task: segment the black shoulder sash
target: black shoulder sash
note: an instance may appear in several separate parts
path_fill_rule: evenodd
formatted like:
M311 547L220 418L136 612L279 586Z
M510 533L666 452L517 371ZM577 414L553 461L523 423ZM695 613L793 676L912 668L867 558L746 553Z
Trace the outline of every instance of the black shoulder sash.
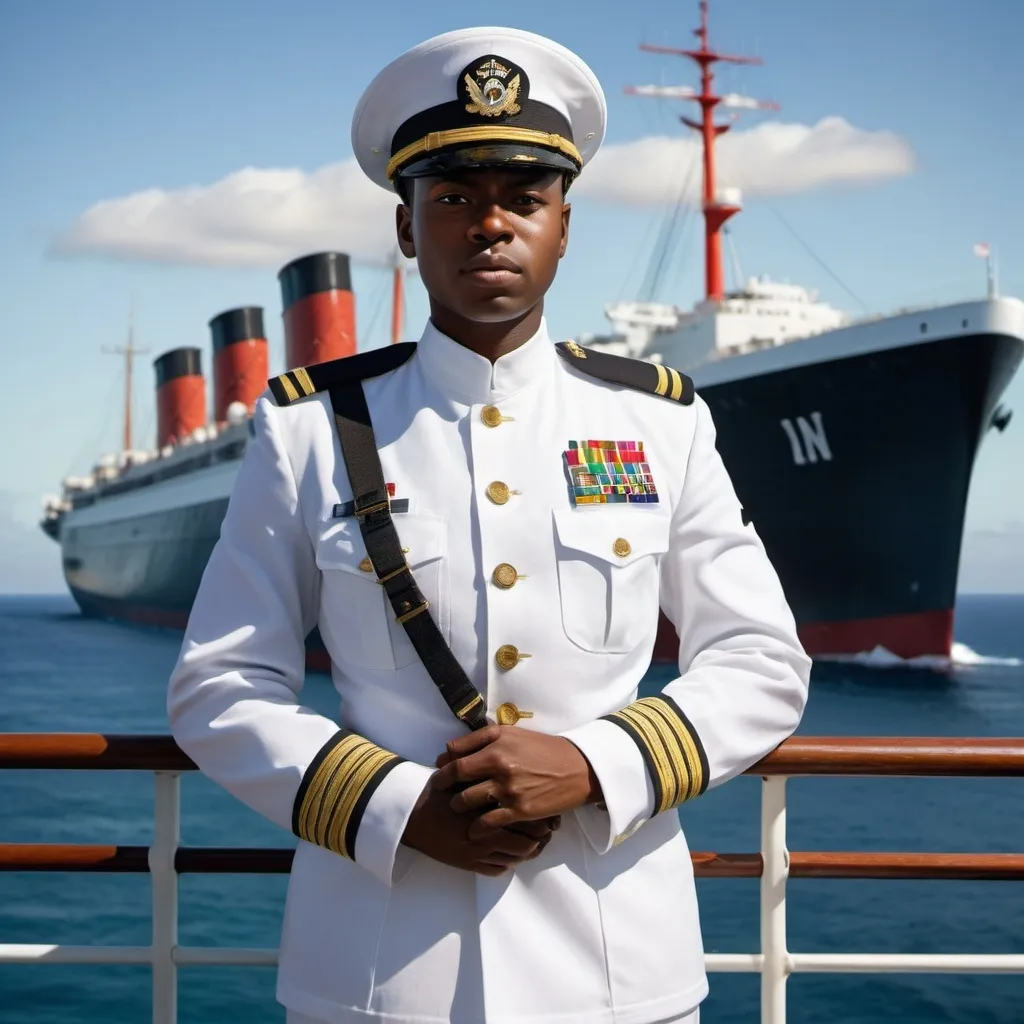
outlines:
M350 376L347 381L331 383L329 390L339 441L354 499L354 512L373 568L390 601L398 623L402 625L431 678L454 715L473 730L487 726L485 701L454 656L428 611L428 605L405 558L391 515L389 499L371 420L360 377Z
M268 384L278 405L285 406L316 393L353 381L357 382L393 371L407 361L415 352L418 343L412 342L394 344L335 360L293 369L269 380Z
M683 405L692 405L695 396L694 386L690 378L671 367L585 348L572 341L555 344L557 352L567 363L580 372L604 381L666 398Z

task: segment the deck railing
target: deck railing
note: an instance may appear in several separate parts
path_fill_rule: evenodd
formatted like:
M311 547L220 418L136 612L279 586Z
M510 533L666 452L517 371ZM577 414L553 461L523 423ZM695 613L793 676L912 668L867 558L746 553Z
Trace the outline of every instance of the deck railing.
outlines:
M693 853L696 877L760 877L760 953L707 955L709 972L755 972L761 975L761 1024L786 1024L786 980L793 972L891 972L1024 973L1024 954L811 954L791 952L787 946L786 887L788 878L1024 880L1024 854L789 852L786 842L786 779L803 776L887 776L1024 777L1024 739L792 738L747 773L762 776L760 853ZM197 964L273 966L277 961L276 949L187 947L178 944L178 876L183 873L288 873L292 858L292 849L190 848L180 846L180 774L196 768L169 737L84 734L0 734L0 769L134 770L155 774L153 843L150 847L0 843L0 871L150 872L152 879L152 944L138 947L0 944L0 963L148 964L152 970L153 1024L177 1024L177 967Z

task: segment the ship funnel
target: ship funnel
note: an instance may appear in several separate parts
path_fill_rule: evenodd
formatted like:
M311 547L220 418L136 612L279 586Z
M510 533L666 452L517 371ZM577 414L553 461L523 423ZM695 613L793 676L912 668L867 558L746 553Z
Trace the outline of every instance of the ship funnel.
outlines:
M268 347L263 324L262 307L241 307L226 311L213 318L209 323L212 336L213 356L214 422L221 423L228 421L228 406L235 402L242 403L251 414L259 395L266 389L269 374Z
M355 354L356 346L354 301L351 289L349 258L343 253L323 252L299 258L286 265L278 274L282 293L285 340L286 370Z
M162 448L192 434L194 430L204 426L206 421L206 407L205 384L201 368L201 351L197 348L180 348L166 352L154 361L157 401L157 447Z

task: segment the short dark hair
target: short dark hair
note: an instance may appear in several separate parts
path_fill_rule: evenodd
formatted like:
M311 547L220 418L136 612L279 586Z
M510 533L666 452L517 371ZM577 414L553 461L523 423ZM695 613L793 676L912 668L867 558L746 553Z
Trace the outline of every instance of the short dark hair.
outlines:
M410 206L413 192L413 184L414 178L398 176L395 180L394 187L399 197L404 205ZM575 177L573 173L566 171L561 174L563 197L566 195Z

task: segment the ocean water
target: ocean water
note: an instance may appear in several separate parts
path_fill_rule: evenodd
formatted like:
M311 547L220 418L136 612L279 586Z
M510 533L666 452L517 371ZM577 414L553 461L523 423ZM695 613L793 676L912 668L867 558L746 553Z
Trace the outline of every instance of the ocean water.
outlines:
M81 619L69 598L0 598L0 731L166 732L163 691L180 642L176 635ZM963 597L957 611L957 664L949 667L892 665L878 656L857 664L816 664L811 698L800 733L814 735L1024 736L1024 597ZM790 849L985 852L1024 852L1024 780L802 779L788 783ZM803 952L1024 952L1024 884L1011 882L797 881L788 883L789 948ZM796 975L789 980L789 1022L804 1024L924 1024L1023 1024L1024 977L973 975ZM146 844L151 840L152 777L144 773L0 772L0 841ZM0 873L0 942L144 945L149 941L150 881L146 875ZM0 964L0 1024L145 1024L150 1018L150 975L146 967ZM185 876L180 881L182 944L276 946L285 886L284 876ZM284 1011L273 1000L273 969L184 967L179 974L179 1020L184 1024L283 1023ZM245 809L196 774L182 785L183 844L291 846L290 837ZM751 853L759 846L758 781L741 777L681 810L692 849ZM706 949L717 952L750 952L758 949L758 892L755 880L698 881ZM751 1024L759 1019L757 975L712 974L702 1024ZM312 676L303 698L322 712L333 713L334 696L326 677ZM667 672L652 672L645 687L655 691Z

